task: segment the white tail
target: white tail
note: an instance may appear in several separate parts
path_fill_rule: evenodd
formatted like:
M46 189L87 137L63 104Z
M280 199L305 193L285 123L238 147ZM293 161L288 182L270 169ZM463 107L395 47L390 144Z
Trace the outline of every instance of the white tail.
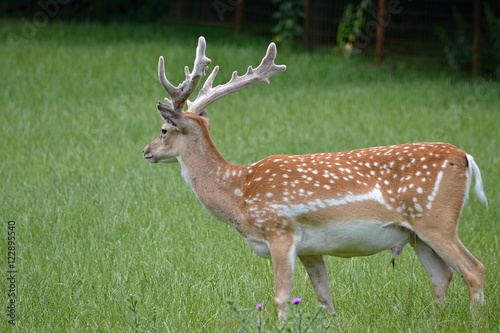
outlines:
M471 155L468 154L466 155L469 169L469 179L467 188L470 188L470 185L473 177L471 176L474 176L475 180L475 193L478 198L482 202L487 206L488 206L488 201L483 189L483 184L480 170L476 163Z
M452 269L460 274L468 287L472 305L483 302L484 269L482 264L470 254L458 239L456 228L472 177L476 178L476 195L486 203L479 169L471 156L454 146L443 143L418 143L361 149L347 152L304 155L275 155L249 165L238 166L228 163L217 150L210 137L208 115L205 109L213 102L228 94L255 83L269 83L269 77L285 70L285 66L275 66L276 47L271 43L261 64L240 77L235 73L227 84L212 88L212 82L219 68L215 68L194 102L188 104L188 110L183 111L184 102L195 89L210 62L205 56L205 40L200 38L193 74L186 70L186 80L178 89L169 84L164 74L163 58L160 58L159 71L160 80L172 99L165 104L159 103L157 107L164 121L160 136L144 148L143 155L150 162L180 162L183 176L202 204L211 214L235 227L258 255L272 258L275 277L275 300L280 316L285 316L291 295L296 258L300 259L307 271L319 300L329 312L335 313L323 255L346 257L371 255L384 250L392 251L393 261L408 242L415 247L415 252L432 280L436 302L442 302L452 277Z

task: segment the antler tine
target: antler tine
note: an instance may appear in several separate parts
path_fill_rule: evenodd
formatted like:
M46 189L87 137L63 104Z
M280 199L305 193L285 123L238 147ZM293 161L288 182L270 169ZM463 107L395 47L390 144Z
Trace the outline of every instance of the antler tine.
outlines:
M176 88L170 83L166 77L165 73L164 60L163 56L159 56L158 69L158 74L159 80L162 85L169 95L173 98L172 96L175 95ZM168 108L173 110L173 104L168 98L164 98L167 103L166 105Z
M183 113L183 107L187 99L194 91L197 87L202 76L204 76L207 68L212 61L205 55L206 47L206 40L201 36L198 41L198 45L196 51L196 57L194 61L193 70L191 74L187 65L185 68L185 73L186 79L176 87L169 82L165 74L164 58L160 55L158 66L158 74L160 82L167 92L171 99L165 98L166 104L165 106L170 108L177 113Z
M285 65L275 65L274 62L277 53L277 49L275 43L270 43L265 56L262 60L260 64L254 71L268 72L270 74L263 78L263 84L269 84L269 77L277 74L287 69ZM250 72L251 67L250 65L249 70Z
M230 81L223 85L219 85L214 88L212 86L219 69L218 66L215 67L198 94L195 101L188 103L188 112L199 114L210 104L227 95L240 90L250 85L261 83L264 84L269 84L269 78L277 74L286 70L286 65L276 65L274 62L277 52L276 45L270 42L266 54L258 67L254 69L249 65L247 72L242 76L238 76L237 71L233 72L232 76Z
M200 38L199 36L198 46L196 50L196 58L194 62L193 69L193 75L198 72L200 75L198 79L198 80L203 76L205 75L206 70L211 62L211 60L205 55L206 47L206 42L203 36L201 36ZM189 70L186 65L186 68L189 72Z

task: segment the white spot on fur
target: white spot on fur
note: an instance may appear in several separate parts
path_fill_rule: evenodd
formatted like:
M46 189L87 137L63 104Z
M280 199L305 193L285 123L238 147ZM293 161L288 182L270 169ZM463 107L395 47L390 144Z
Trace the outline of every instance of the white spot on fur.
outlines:
M414 206L416 211L419 212L423 212L423 210L420 204L416 203L415 202L415 206Z

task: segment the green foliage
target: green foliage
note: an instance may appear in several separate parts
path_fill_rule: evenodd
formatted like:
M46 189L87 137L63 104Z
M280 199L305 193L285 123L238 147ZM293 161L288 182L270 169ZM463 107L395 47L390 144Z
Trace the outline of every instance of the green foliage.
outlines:
M484 8L488 29L487 43L493 50L493 60L496 65L494 69L494 75L496 78L500 78L500 17L496 17L494 13L489 4L484 4Z
M471 28L460 12L455 8L453 8L453 14L455 25L454 33L452 35L441 26L436 27L435 32L442 44L445 57L448 65L452 72L463 75L469 73L472 65L472 45ZM484 4L484 13L486 18L487 28L481 36L482 49L492 49L492 54L486 53L481 55L482 59L482 63L490 63L492 68L488 71L483 71L483 75L490 75L496 78L500 77L500 43L500 18L496 17L489 4Z
M273 4L278 5L278 10L272 15L276 23L271 32L275 35L274 40L276 42L290 43L295 41L303 35L302 21L304 14L304 10L305 0L273 0Z
M450 35L443 27L438 26L435 31L443 46L443 50L448 64L454 73L464 73L470 70L472 62L472 42L470 25L465 20L462 14L454 7L453 10L453 14L455 25L454 34Z
M230 29L190 25L65 23L52 21L33 35L23 35L23 21L0 21L0 71L2 75L0 94L0 198L0 243L2 272L0 290L6 292L6 221L15 220L18 234L18 286L17 328L11 328L2 312L0 332L132 332L143 330L162 332L237 332L241 326L222 300L237 299L240 308L251 308L261 301L263 328L280 327L274 305L272 263L255 255L238 232L206 213L182 178L179 164L148 164L142 157L142 148L157 136L162 122L154 106L166 95L156 76L158 56L165 55L167 73L175 85L184 79L184 65L192 66L198 35L207 37L207 54L220 69L215 85L229 81L232 71L245 72L248 65L258 66L269 41L244 35L233 35ZM341 55L278 50L276 64L287 64L287 71L271 78L270 85L251 86L210 106L213 141L227 160L237 164L251 163L272 154L301 154L333 151L417 141L448 141L471 153L480 167L490 205L487 211L472 194L462 214L459 232L462 241L486 267L485 305L478 325L471 322L467 289L456 273L443 311L433 309L431 281L408 246L392 270L389 252L363 258L325 258L338 320L336 332L499 332L500 270L496 253L500 253L499 220L500 182L498 84L485 80L455 80L451 75L421 71L417 67L395 73L371 68L371 64L347 62ZM303 299L299 309L306 324L317 312L318 303L304 268L297 264L293 293ZM12 46L10 34L21 35L26 41ZM259 314L253 311L247 324L257 327Z
M369 11L374 5L374 0L363 0L357 5L350 3L347 4L342 15L337 31L337 45L347 56L360 51L354 46L357 39L362 33L365 26Z
M493 48L498 52L499 52L500 48L500 17L496 17L490 5L486 3L487 4L484 4L485 11L485 15L487 20L488 30L490 38L491 39Z
M127 21L138 22L156 22L166 18L170 9L170 1L166 0L150 0L146 1L128 0L103 0L95 1L87 0L71 1L41 0L37 1L31 0L5 1L0 0L1 15L6 15L24 17L30 18L34 17L39 19L45 12L51 19L64 20L83 20L105 22L110 22L114 21L123 22Z

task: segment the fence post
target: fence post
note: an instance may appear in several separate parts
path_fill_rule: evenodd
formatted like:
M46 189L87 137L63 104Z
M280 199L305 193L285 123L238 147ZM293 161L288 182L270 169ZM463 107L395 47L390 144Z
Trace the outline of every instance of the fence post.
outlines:
M386 20L386 0L378 0L378 22L376 38L376 48L375 63L380 63L383 59L383 48L385 36L385 24L383 24Z

